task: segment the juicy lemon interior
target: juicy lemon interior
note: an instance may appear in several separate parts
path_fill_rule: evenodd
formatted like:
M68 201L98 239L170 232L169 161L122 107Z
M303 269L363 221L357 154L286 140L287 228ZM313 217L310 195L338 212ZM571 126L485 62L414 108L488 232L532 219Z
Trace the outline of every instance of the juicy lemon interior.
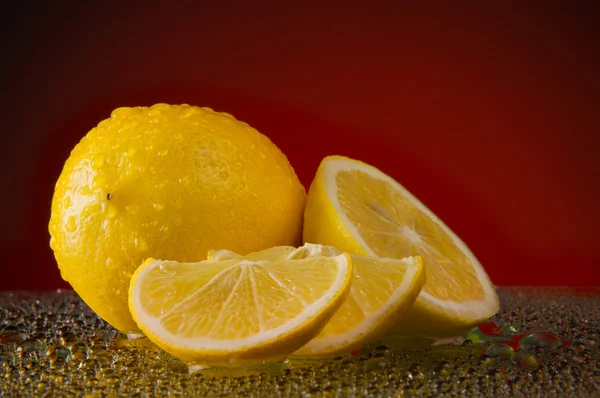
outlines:
M280 327L296 317L322 297L336 282L340 272L335 259L322 257L290 261L255 261L235 259L217 262L187 263L166 262L150 270L141 282L140 291L140 301L148 315L158 319L166 331L179 337L193 339L199 336L220 340L238 340Z
M380 257L402 258L421 254L426 268L427 282L423 290L437 298L459 302L484 299L485 293L471 262L462 249L457 246L451 236L434 220L422 211L408 198L386 181L375 178L360 170L338 171L336 176L337 198L344 213L356 228L367 245Z
M350 293L332 320L325 327L320 335L337 336L347 334L348 331L365 321L366 317L380 310L387 302L404 279L407 269L405 265L398 260L355 255L351 255L354 273ZM314 254L310 252L310 247L320 248L323 255L335 255L342 252L330 246L306 245L291 255L297 258L305 257Z
M341 354L362 347L369 342L385 333L412 305L426 282L421 257L399 259L380 258L368 256L350 255L353 267L352 283L349 295L318 336L296 352L297 357ZM317 256L331 257L341 255L342 251L334 247L308 243L301 247L281 246L242 256L228 250L218 250L209 252L208 257L209 261L224 261L236 258L247 260L262 257L272 260L293 259L304 259Z
M354 273L350 294L332 321L327 324L322 334L327 335L343 335L353 328L362 323L372 314L378 312L390 299L398 287L402 284L407 270L406 266L398 264L398 260L386 259L379 259L370 257L351 255ZM417 289L416 294L412 298L413 302L420 289Z
M378 311L390 298L404 279L407 269L406 264L401 264L399 260L355 255L351 255L354 273L350 293L332 320L325 327L322 334L331 335L344 335L351 329L363 322L368 315ZM243 257L246 261L259 255L273 260L287 257L295 259L304 259L316 255L334 256L343 253L332 247L316 245L310 245L314 247L318 246L319 251L311 253L310 246L305 246L298 249L288 246L275 247L256 253L252 253ZM226 251L215 251L213 255L209 255L209 260L218 261L242 257L232 252Z

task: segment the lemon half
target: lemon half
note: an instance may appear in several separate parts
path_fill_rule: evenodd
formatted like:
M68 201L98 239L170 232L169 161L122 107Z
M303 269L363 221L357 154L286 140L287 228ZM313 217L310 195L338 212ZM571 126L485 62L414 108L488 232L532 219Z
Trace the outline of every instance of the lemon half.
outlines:
M427 281L415 304L406 316L399 321L393 329L397 334L416 334L445 337L463 333L471 327L495 314L499 309L499 302L494 287L481 264L465 243L430 210L394 179L374 167L359 161L340 156L330 156L323 160L310 187L304 221L304 241L334 246L348 253L401 259L410 256L421 255L426 269Z

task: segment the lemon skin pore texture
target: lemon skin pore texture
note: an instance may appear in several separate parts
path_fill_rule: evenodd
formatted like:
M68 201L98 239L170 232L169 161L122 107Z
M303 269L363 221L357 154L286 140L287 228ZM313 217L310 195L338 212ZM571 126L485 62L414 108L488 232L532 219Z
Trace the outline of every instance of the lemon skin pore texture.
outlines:
M157 104L151 107L119 108L86 135L72 151L56 184L52 205L49 227L52 247L62 276L97 314L122 332L139 331L128 310L127 297L130 278L138 266L148 257L186 262L203 260L210 249L227 249L243 254L278 245L296 246L300 243L306 194L287 158L268 138L231 115L193 106Z

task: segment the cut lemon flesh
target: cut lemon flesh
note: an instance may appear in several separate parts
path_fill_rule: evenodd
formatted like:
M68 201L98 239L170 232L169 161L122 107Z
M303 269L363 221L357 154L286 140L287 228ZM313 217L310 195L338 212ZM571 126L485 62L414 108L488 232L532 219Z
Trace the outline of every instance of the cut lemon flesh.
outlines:
M296 248L292 246L275 246L261 251L250 253L244 256L243 257L245 260L258 261L265 261L282 260L287 259L290 254L296 250ZM241 257L240 255L232 251L224 249L219 250L210 250L207 255L207 261L218 261L229 260ZM339 252L338 255L343 253Z
M132 278L129 294L129 308L138 326L151 341L182 360L214 366L242 366L282 360L316 336L346 298L351 284L352 266L348 255L344 254L334 257L316 257L294 260L259 260L259 255L255 253L255 261L237 258L218 262L205 261L194 263L185 263L148 259L137 269Z
M384 334L405 315L415 301L425 282L425 272L420 256L401 259L393 259L351 255L353 270L352 284L349 295L318 336L294 353L295 356L308 357L318 357L345 354L360 348ZM287 246L275 247L268 250L280 259L304 259L316 256L339 256L342 252L334 247L311 244L307 244L297 249ZM215 261L220 261L238 257L247 259L255 254L241 257L230 251L221 250L208 257Z
M362 162L339 156L332 156L324 159L310 188L304 223L304 241L335 246L346 252L372 256L399 258L418 255L422 256L426 270L427 281L414 306L406 317L399 321L395 329L398 333L446 336L459 333L498 312L499 304L495 290L484 269L469 248L432 212L400 184L376 168Z

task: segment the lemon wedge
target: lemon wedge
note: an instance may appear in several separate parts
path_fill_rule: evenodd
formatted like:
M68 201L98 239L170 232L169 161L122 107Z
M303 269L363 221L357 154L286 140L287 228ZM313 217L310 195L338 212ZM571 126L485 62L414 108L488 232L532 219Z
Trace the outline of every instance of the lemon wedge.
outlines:
M188 263L148 259L138 268L132 277L129 292L129 309L140 330L155 344L182 360L212 366L247 366L280 361L304 345L319 333L348 295L352 278L352 265L348 255L344 254L333 257L320 256L300 259L262 260L258 253L254 253L254 260L239 258L222 261Z
M323 160L310 187L304 221L304 241L308 242L334 246L348 253L399 259L418 255L422 256L426 271L427 281L414 305L405 317L399 320L393 329L396 334L448 337L463 333L470 328L495 314L499 309L499 302L494 287L481 264L463 241L430 210L406 189L391 177L374 167L359 161L340 156L330 156Z
M345 354L361 348L384 334L407 313L415 301L425 282L425 272L420 256L395 259L350 255L353 266L352 284L349 295L318 336L294 353L297 357L324 357ZM274 259L303 259L322 256L339 256L343 252L333 247L314 244L306 244L298 249L288 246L274 247L259 253L266 253ZM209 252L208 258L212 261L222 261L234 258L248 259L257 255L253 253L242 257L227 249Z

